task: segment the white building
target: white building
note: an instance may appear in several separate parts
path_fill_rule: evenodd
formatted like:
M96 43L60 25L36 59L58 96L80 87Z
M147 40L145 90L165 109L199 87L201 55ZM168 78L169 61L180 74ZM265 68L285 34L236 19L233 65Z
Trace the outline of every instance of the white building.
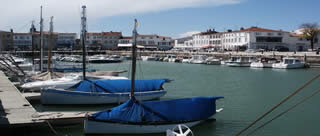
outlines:
M234 31L228 30L228 32L223 33L222 38L222 48L225 49L231 50L235 50L242 49L240 50L249 49L263 49L270 50L278 48L282 48L286 46L288 46L283 41L283 39L284 35L288 33L281 30L275 30L267 29L256 27L250 27L252 28L244 29L242 28L238 31Z
M236 31L228 30L227 32L223 32L219 33L214 30L208 30L204 32L199 33L192 36L192 40L186 40L182 46L182 42L176 41L175 44L178 47L190 47L194 49L209 48L221 49L230 50L244 50L251 49L255 50L259 49L272 50L280 50L284 51L288 50L293 51L304 51L310 48L310 41L308 41L302 37L301 33L290 33L285 31L268 29L256 27L251 27L246 29L242 28ZM318 41L320 35L316 38L315 43L315 48L320 48Z
M145 49L162 50L167 50L172 48L173 46L172 42L172 38L170 37L161 36L157 35L153 34L155 35L138 35L137 38L137 45L143 46ZM123 37L119 39L119 42L118 47L131 47L132 45L132 37Z
M185 49L183 50L193 49L193 43L192 36L188 36L190 37L179 38L174 40L174 48L179 49Z
M194 49L206 48L210 47L217 48L221 48L221 39L222 33L220 33L214 30L213 30L210 29L205 32L200 32L202 33L195 34L192 36L193 40L192 44ZM191 44L188 42L186 42L186 44Z

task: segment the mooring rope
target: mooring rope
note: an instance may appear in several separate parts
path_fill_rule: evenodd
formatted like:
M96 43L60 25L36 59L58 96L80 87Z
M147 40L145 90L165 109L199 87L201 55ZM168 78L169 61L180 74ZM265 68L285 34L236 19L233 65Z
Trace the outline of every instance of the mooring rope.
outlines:
M270 120L266 122L262 125L250 132L247 136L248 136L254 133L258 130L262 128L273 121L274 120L278 118L288 112L295 108L299 105L303 103L311 98L320 92L320 88L319 90L315 92L311 95L307 97L306 97L302 100L300 101L296 104L289 108L283 112L279 114Z
M53 133L57 136L58 136L58 133L57 132L50 123L51 122L47 121L46 122Z
M266 116L272 112L276 109L281 105L291 98L292 97L298 93L303 89L313 82L315 80L320 77L320 74L319 74L306 83L301 87L285 98L278 104L268 111L258 118L253 122L247 126L247 127L243 129L238 133L237 132L236 136L240 136L240 135L251 127Z

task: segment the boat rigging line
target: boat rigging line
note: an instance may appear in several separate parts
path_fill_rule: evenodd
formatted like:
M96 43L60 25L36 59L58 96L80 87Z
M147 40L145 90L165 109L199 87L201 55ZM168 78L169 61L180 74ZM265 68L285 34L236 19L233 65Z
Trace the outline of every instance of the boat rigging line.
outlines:
M318 90L311 95L307 97L306 97L302 100L300 101L296 104L284 111L276 116L270 120L266 122L260 126L249 133L248 132L247 136L251 135L257 131L258 130L262 128L273 121L274 120L280 117L286 113L297 107L299 105L303 103L311 98L320 92L320 89Z
M253 122L247 126L247 127L243 129L234 136L240 136L240 135L251 127L266 116L272 112L276 109L281 105L291 98L292 97L296 95L298 93L303 89L312 83L312 82L320 77L320 74L319 74L306 83L301 87L299 88L288 96L284 98L281 102L272 108L268 111L258 118Z

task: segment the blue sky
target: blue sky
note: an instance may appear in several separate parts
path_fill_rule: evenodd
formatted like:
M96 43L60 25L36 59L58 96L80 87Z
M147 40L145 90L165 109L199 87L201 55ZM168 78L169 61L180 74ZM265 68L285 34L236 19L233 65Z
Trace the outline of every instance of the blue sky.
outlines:
M273 29L281 29L286 31L290 31L298 28L300 24L307 22L316 22L320 25L320 0L118 0L117 2L108 0L68 0L71 1L62 5L58 2L63 0L48 0L41 1L44 6L44 18L47 25L50 15L55 16L55 30L59 32L79 32L80 26L80 5L86 4L88 8L88 27L89 31L99 32L104 31L121 31L125 35L130 35L133 27L133 19L137 18L139 22L139 33L144 34L157 34L166 36L177 37L188 32L193 32L204 31L210 28L214 28L218 31L223 31L227 29L237 29L244 27L256 26ZM18 32L23 32L28 30L31 20L39 21L39 3L31 3L34 7L29 8L22 3L20 8L10 8L0 9L0 12L10 14L8 15L1 14L2 18L7 20L0 22L0 30L6 30L12 28ZM0 0L6 7L12 7L15 1L23 1L30 3L28 0L11 0L11 3L4 0ZM19 11L10 11L17 9ZM44 28L48 28L48 25Z
M92 30L108 30L121 31L125 34L130 34L132 28L133 18L136 17L140 23L139 29L140 33L157 33L162 35L166 35L174 37L178 37L180 34L192 31L203 31L210 28L214 28L218 31L223 31L227 29L238 29L241 27L245 27L256 26L273 29L281 29L286 31L290 31L298 28L300 24L307 22L320 22L320 0L248 0L238 4L230 5L226 5L215 7L207 7L193 8L177 9L165 11L149 13L145 13L134 16L130 15L117 16L113 17L107 17L100 21L101 26L92 26Z

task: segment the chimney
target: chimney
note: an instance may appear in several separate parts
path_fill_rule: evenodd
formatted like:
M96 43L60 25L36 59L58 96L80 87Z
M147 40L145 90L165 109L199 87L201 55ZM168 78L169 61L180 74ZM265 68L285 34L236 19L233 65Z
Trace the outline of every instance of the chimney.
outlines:
M13 33L13 29L10 29L10 32Z
M241 26L240 30L244 30L243 26L242 28Z
M232 30L230 29L228 29L227 32L232 32Z

